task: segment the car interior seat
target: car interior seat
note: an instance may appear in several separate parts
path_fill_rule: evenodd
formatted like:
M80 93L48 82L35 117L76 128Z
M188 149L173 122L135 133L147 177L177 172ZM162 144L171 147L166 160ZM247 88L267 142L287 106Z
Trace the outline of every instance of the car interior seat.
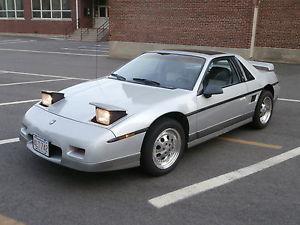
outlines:
M233 82L232 77L231 71L229 69L222 67L212 67L207 78L207 82L206 84L207 86L208 82L211 84L215 84L223 87L229 85Z

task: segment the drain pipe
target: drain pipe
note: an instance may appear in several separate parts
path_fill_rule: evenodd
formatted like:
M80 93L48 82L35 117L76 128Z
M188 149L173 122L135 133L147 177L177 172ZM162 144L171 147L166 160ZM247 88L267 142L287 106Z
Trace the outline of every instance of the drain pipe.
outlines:
M258 13L260 0L254 0L254 12L253 19L252 34L251 38L250 53L250 58L251 60L254 56L255 42L256 38L256 34L258 18Z
M76 30L80 29L79 28L79 13L78 4L78 0L76 0L75 4L76 10Z

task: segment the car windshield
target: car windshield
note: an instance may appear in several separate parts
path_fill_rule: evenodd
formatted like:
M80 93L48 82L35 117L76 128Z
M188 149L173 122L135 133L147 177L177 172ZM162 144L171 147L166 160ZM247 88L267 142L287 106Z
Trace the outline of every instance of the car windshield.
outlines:
M113 73L112 77L125 81L124 80L131 82L139 83L147 85L157 86L169 88L179 88L188 90L192 90L196 82L205 62L204 58L189 56L172 54L158 53L147 53L138 57L122 67L118 70Z

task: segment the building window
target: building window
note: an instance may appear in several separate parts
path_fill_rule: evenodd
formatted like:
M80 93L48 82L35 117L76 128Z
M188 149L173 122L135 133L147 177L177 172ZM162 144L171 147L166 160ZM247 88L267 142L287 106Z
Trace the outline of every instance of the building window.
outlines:
M23 4L23 0L0 0L0 18L6 18L11 19L24 18L24 11Z
M60 19L71 18L70 1L71 0L32 0L32 17L34 18L47 19Z

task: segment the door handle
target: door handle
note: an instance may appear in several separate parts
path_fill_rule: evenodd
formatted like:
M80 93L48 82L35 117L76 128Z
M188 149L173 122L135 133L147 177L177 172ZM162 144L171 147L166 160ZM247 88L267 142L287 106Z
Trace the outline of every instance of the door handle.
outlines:
M246 97L242 97L241 99L240 97L240 101L242 101L246 100Z

